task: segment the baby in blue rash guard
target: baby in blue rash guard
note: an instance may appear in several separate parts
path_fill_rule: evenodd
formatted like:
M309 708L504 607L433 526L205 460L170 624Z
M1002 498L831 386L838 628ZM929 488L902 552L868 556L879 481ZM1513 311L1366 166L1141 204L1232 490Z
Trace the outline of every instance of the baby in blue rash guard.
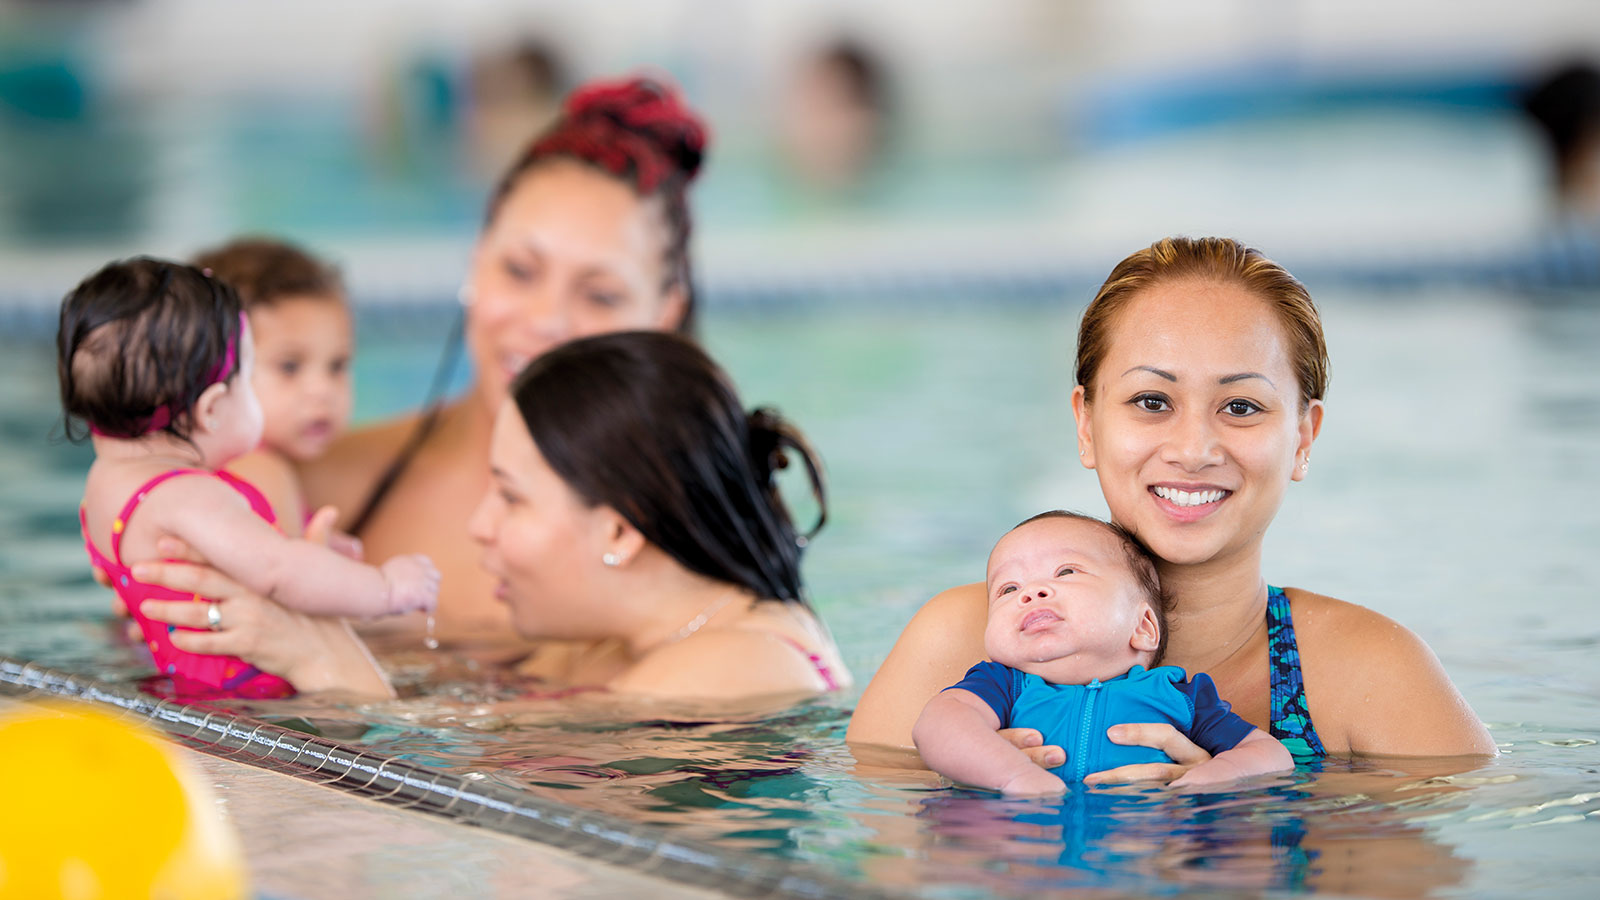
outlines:
M1205 673L1189 678L1181 667L1157 666L1165 644L1164 603L1152 558L1128 533L1116 525L1073 513L1053 511L1030 518L1002 537L990 555L986 583L989 607L985 646L991 660L974 665L960 682L929 700L912 733L919 752L929 767L959 783L1014 794L1058 794L1088 774L1130 764L1172 761L1157 749L1111 743L1106 729L1118 723L1169 722L1214 758L1188 770L1174 786L1212 784L1293 768L1293 758L1281 743L1233 713ZM1011 727L1033 728L1066 752L1066 763L1046 771L996 732Z

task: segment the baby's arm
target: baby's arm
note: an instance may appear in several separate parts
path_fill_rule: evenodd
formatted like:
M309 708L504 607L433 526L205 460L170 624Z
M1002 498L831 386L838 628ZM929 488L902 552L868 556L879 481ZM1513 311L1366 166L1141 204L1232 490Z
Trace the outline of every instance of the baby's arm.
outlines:
M177 478L153 492L144 507L154 507L161 530L180 538L221 571L250 589L299 611L315 615L374 616L435 607L439 574L426 557L415 555L394 557L378 568L351 560L323 545L300 539L288 539L252 512L237 492L215 478Z
M1198 786L1224 783L1264 774L1292 769L1294 765L1292 755L1282 743L1260 729L1254 729L1232 748L1221 752L1207 761L1191 768L1183 776L1172 782L1172 786Z
M956 688L936 694L925 706L913 729L912 736L918 752L929 767L956 782L1011 794L1038 795L1063 793L1066 785L1059 777L1033 763L1024 752L997 734L1001 722L993 709L977 695L964 689Z

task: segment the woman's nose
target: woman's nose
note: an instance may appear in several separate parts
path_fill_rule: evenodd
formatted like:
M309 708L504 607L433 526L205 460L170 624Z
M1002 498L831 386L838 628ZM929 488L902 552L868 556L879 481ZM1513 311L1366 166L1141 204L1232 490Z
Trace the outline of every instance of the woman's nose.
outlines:
M485 545L492 543L495 531L495 517L492 507L496 501L492 492L483 497L474 510L468 522L468 533L471 539L478 543Z
M1211 417L1202 410L1197 410L1176 418L1174 429L1165 445L1165 459L1190 471L1194 471L1223 462L1220 441Z

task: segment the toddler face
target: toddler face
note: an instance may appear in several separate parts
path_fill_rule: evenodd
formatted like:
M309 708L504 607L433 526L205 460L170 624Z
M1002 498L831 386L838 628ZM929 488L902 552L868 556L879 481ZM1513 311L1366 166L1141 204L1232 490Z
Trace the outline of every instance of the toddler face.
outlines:
M986 583L989 608L985 647L992 660L1060 683L1080 683L1113 677L1148 659L1139 634L1142 620L1148 615L1153 634L1154 615L1143 597L1120 540L1103 526L1078 519L1049 517L1024 524L1005 535L991 552Z
M249 315L255 336L256 354L254 384L264 415L264 445L294 460L303 461L319 457L348 423L352 402L349 368L353 344L352 325L347 307L335 297L293 297L251 309Z

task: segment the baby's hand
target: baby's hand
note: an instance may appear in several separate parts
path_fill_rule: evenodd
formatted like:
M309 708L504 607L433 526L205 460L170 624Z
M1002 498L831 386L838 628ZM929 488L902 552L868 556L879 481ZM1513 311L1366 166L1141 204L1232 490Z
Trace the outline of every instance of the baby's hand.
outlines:
M390 558L380 568L387 586L387 613L394 614L415 611L432 612L436 606L441 575L429 558L419 553Z
M1007 796L1054 796L1063 794L1067 790L1064 781L1056 775L1042 768L1033 765L1001 786L1001 792Z

